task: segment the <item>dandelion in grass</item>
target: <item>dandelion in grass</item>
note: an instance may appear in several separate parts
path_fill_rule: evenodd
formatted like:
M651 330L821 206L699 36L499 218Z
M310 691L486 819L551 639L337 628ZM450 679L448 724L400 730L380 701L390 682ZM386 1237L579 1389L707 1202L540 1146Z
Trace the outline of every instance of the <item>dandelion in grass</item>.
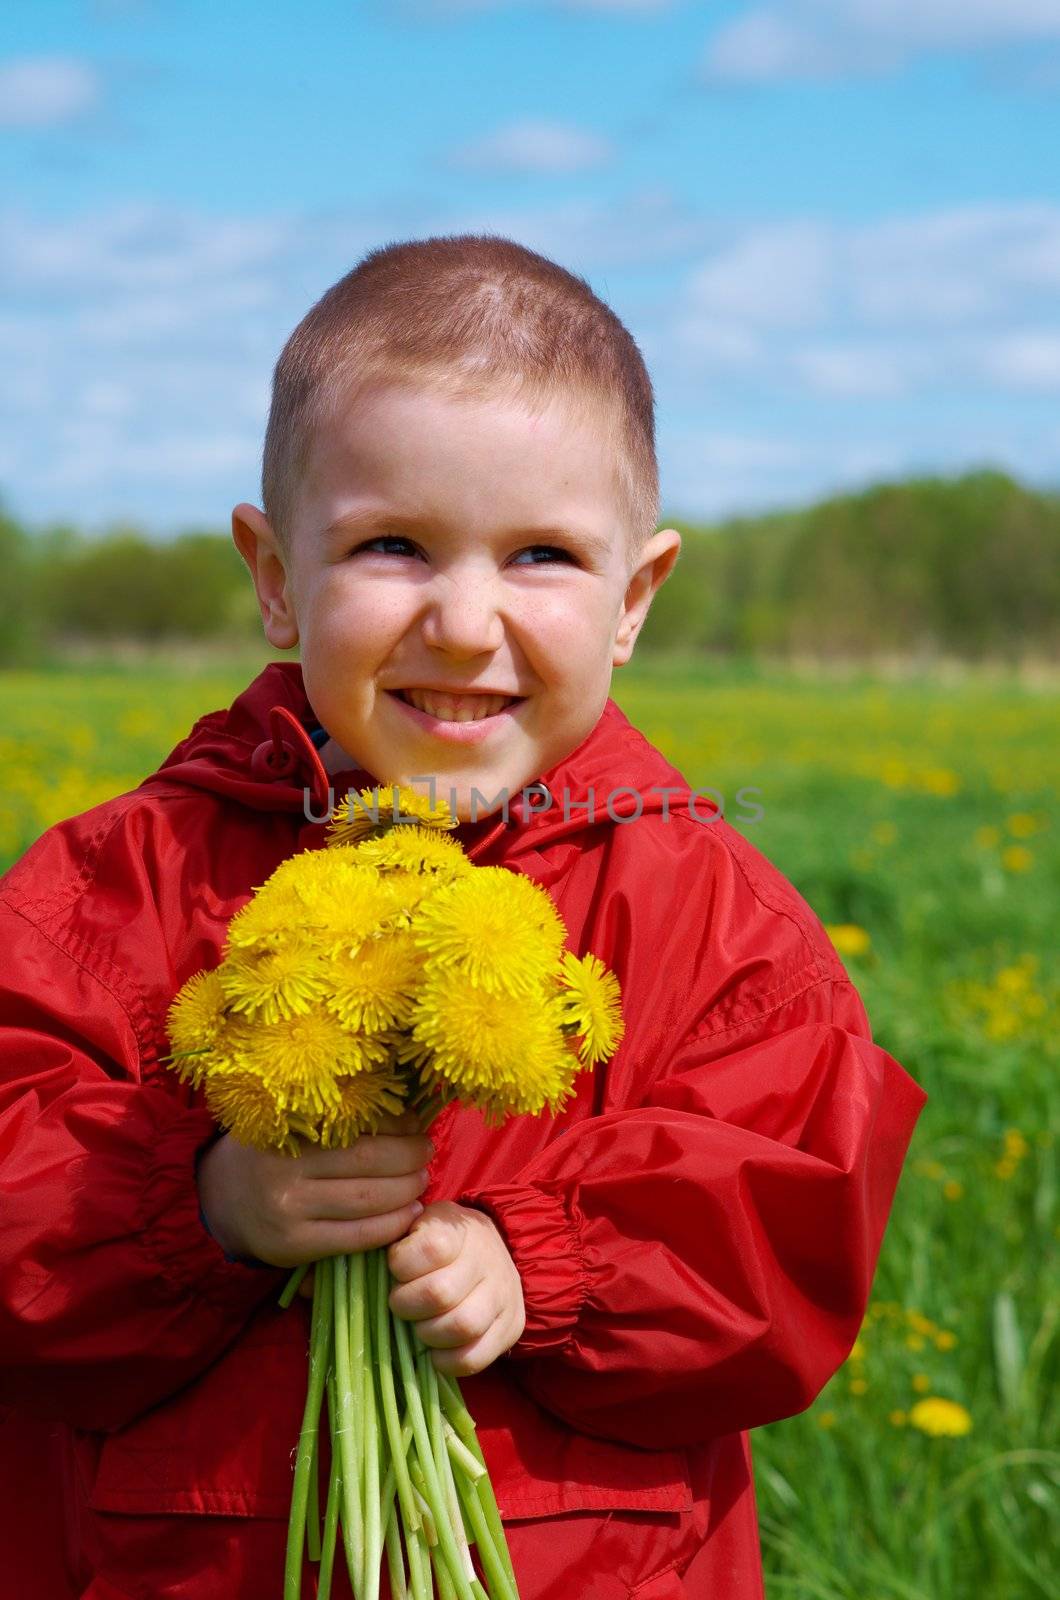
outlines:
M623 1037L624 1027L620 1009L620 992L617 980L597 957L590 953L579 959L570 952L564 952L561 967L561 1006L565 1027L582 1037L579 1056L584 1065L592 1064L612 1055Z
M230 957L218 970L218 977L230 1009L264 1024L271 1024L305 1014L324 998L326 991L321 962L312 948L295 940L282 947L244 956Z
M937 1396L930 1396L914 1404L909 1413L909 1420L913 1426L932 1437L958 1437L966 1435L972 1431L972 1418L968 1411L959 1403Z
M449 830L457 825L444 800L438 799L432 802L409 787L392 785L373 789L364 789L356 793L351 790L336 808L327 830L328 845L350 844L400 824L400 818L415 819L421 826Z
M211 1049L222 1030L227 998L216 970L196 973L182 988L167 1012L167 1029L176 1068L183 1078L193 1077L196 1083L201 1076L203 1053ZM188 1061L177 1061L181 1057L187 1057Z
M406 1027L411 1021L415 988L422 968L422 958L408 933L367 941L353 952L345 951L332 957L326 964L325 975L328 988L327 1007L346 1028L371 1032Z
M531 994L556 965L563 942L565 930L549 899L531 881L502 868L485 867L439 890L419 910L413 930L414 939L429 957L428 971L445 970L456 981L470 982L494 993L521 997Z

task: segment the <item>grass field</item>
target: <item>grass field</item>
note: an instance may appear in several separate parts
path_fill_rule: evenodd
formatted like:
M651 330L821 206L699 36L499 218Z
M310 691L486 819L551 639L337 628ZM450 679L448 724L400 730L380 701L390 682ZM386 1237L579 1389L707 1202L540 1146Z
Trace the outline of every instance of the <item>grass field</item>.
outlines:
M1054 809L1060 756L1060 692L982 680L953 683L842 681L654 665L616 678L616 699L693 782L722 791L730 819L789 876L829 926L868 1007L876 1036L929 1091L888 1229L866 1324L850 1359L806 1413L754 1433L762 1538L770 1600L1003 1600L1056 1594L1060 1484L1057 1414L1058 1331L1056 1170L1058 977L1055 958L1060 849ZM0 863L7 864L47 825L138 782L202 711L227 703L248 679L247 670L173 671L155 664L130 673L91 671L1 675ZM763 809L752 823L747 798Z

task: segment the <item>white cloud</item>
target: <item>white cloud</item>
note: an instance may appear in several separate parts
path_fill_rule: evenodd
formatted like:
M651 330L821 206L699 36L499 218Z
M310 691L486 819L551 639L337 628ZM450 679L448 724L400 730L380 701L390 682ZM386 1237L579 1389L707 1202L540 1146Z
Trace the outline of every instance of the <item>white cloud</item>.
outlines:
M94 110L101 99L102 85L96 69L88 63L71 57L14 58L0 64L0 127L19 129L40 129L69 123Z
M612 158L614 149L608 141L588 131L552 122L528 119L509 124L455 150L450 158L452 164L467 169L491 173L570 174L598 167Z
M822 80L845 76L873 75L894 70L920 52L934 50L972 51L1060 39L1060 4L1055 0L785 0L784 5L773 3L752 6L721 27L711 38L703 65L708 81L759 83L788 80Z
M648 357L660 402L660 449L667 503L689 511L745 508L812 497L857 474L883 473L881 450L894 441L893 470L937 464L948 469L990 454L1042 478L1055 473L1055 432L1047 438L1041 396L1060 393L1060 203L983 204L854 224L798 219L735 227L687 208L663 185L589 202L409 214L398 207L326 217L216 218L181 210L124 207L59 219L12 212L0 219L0 433L4 458L0 494L30 520L66 515L90 526L122 512L161 530L194 522L221 526L233 501L254 496L271 369L285 337L315 297L380 240L492 231L516 239L588 277L629 326ZM701 419L709 407L712 425L688 434L688 417Z
M1055 327L1011 334L989 342L981 352L981 369L987 378L1014 390L1060 393L1060 328Z
M869 402L931 394L964 385L970 394L1051 391L1057 387L1060 310L1060 204L1030 202L971 206L846 226L798 220L749 228L718 244L689 273L654 342L658 360L678 384L743 382L759 393L798 394Z

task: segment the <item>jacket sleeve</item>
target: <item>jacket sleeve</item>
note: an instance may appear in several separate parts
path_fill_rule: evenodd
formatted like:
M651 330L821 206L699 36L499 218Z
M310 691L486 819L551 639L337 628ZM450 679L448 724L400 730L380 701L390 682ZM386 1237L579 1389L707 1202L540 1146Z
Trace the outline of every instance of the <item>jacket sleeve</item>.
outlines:
M701 1031L685 1039L642 1105L576 1122L536 1155L512 1183L464 1192L459 1200L487 1211L502 1233L522 1278L527 1319L523 1336L504 1357L532 1397L579 1432L647 1449L686 1448L707 1438L769 1423L806 1408L846 1357L860 1326L904 1154L927 1094L873 1041L860 1000L850 984L825 977L764 1018L757 1030Z
M231 1262L208 1233L200 1217L194 1163L217 1132L211 1115L160 1084L142 1080L135 1021L107 982L53 944L46 932L0 901L0 940L5 954L0 998L0 1400L34 1415L59 1418L81 1428L109 1431L124 1425L193 1380L235 1339L264 1297L277 1292L285 1274Z

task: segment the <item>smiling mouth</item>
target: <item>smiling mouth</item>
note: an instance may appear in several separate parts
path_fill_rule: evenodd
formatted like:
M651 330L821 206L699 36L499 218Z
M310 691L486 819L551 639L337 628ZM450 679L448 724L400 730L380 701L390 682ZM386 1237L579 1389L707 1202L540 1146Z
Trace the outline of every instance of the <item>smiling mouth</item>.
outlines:
M481 721L498 714L519 702L522 697L475 692L467 693L442 693L412 688L392 691L397 697L420 712L442 721L463 723Z

